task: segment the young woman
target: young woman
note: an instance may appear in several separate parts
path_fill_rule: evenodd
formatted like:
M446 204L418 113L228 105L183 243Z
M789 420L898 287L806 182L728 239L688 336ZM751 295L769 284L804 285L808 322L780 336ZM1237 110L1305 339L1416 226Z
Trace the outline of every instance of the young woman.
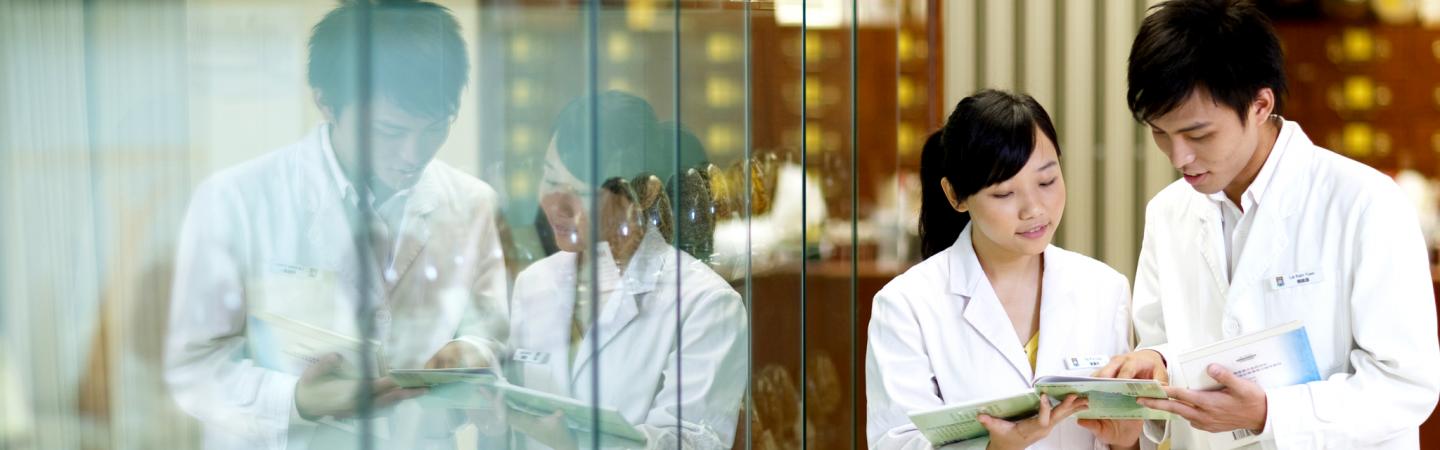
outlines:
M924 260L887 284L875 297L869 332L866 369L869 444L872 449L931 448L906 414L913 411L1025 393L1039 376L1054 374L1087 375L1096 368L1067 367L1066 359L1123 354L1129 350L1128 285L1125 277L1099 261L1050 245L1067 201L1055 130L1045 110L1030 96L986 89L960 102L942 130L928 140L922 154L923 197L920 228ZM1020 449L1128 448L1138 443L1139 422L1065 420L1087 407L1086 400L1071 396L1055 406L1043 401L1037 416L1013 422L982 415L980 419L989 436L952 445L961 448Z
M546 158L540 190L540 204L558 251L532 264L515 278L508 343L516 356L506 362L509 382L590 403L598 395L600 408L615 410L645 436L644 442L602 443L605 448L686 449L723 450L732 446L747 377L747 316L741 296L705 263L680 249L705 248L708 229L692 227L689 213L675 218L662 177L651 174L674 166L673 134L663 140L651 136L657 126L651 106L639 97L614 91L573 101L561 114ZM529 448L572 449L590 447L590 437L570 430L563 416L538 417L511 411L504 421ZM698 188L699 172L687 171L673 177L684 189L674 205L681 211L704 208L688 190ZM598 136L596 147L587 143Z

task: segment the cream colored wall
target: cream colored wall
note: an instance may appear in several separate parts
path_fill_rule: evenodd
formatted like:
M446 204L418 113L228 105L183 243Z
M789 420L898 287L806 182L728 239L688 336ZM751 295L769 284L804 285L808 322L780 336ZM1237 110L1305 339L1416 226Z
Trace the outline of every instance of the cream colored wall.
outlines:
M1055 121L1063 150L1062 163L1068 191L1068 202L1056 244L1100 259L1132 279L1141 238L1145 202L1177 176L1142 126L1132 119L1125 102L1125 68L1130 46L1145 7L1157 0L958 0L944 2L945 95L948 113L961 98L983 87L1026 91L1042 103Z

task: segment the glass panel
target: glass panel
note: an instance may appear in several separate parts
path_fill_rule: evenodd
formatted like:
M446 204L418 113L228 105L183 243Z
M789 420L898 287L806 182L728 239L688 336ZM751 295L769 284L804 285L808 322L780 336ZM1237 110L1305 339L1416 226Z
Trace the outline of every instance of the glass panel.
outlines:
M912 187L920 142L939 121L937 2L856 0L406 1L69 0L0 2L0 267L0 448L83 448L857 448L865 446L862 365L870 297L914 259Z

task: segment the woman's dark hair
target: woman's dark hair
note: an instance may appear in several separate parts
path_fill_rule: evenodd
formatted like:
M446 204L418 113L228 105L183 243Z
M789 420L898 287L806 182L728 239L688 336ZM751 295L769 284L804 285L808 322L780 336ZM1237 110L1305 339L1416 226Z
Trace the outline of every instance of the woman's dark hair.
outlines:
M1269 87L1275 94L1275 113L1281 112L1287 87L1280 41L1266 16L1250 2L1235 0L1171 0L1151 7L1152 13L1143 19L1129 54L1127 103L1137 121L1146 122L1174 110L1198 88L1205 88L1216 103L1234 110L1244 125L1246 112L1260 89Z
M654 194L655 200L641 211L646 221L656 226L667 242L701 260L707 260L713 251L714 203L708 180L695 168L707 165L705 149L696 135L677 121L658 122L653 107L641 97L619 91L606 91L594 96L576 98L568 104L557 118L554 130L557 152L563 165L579 179L589 180L592 160L602 181L598 186L635 203ZM536 211L535 227L547 255L559 251L543 211ZM651 185L646 181L652 176L664 182L656 193L647 192ZM676 172L677 159L682 170Z
M1057 156L1061 153L1056 131L1049 115L1038 102L1028 95L985 89L960 101L942 129L927 139L921 157L922 202L919 229L922 256L928 258L953 245L969 221L969 214L957 212L949 202L941 185L941 179L948 179L957 198L963 200L985 188L1012 178L1025 166L1035 148L1037 128L1055 145Z

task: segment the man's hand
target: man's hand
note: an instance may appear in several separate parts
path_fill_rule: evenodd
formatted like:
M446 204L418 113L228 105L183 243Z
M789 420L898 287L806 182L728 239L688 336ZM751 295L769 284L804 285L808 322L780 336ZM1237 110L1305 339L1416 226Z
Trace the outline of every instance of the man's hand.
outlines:
M1149 379L1157 380L1163 385L1168 384L1168 375L1164 359L1159 352L1147 349L1132 352L1112 358L1106 366L1095 372L1092 376L1104 378Z
M1165 387L1169 399L1159 399L1141 398L1136 400L1144 407L1170 412L1184 417L1195 428L1209 432L1226 432L1238 429L1245 429L1259 432L1264 429L1268 409L1266 393L1258 384L1235 375L1217 364L1211 364L1207 369L1210 376L1225 387L1217 391L1202 391Z
M1108 445L1114 450L1138 448L1138 442L1142 427L1142 421L1136 420L1084 419L1078 419L1077 423L1088 430L1104 443Z
M1049 398L1041 397L1040 410L1036 416L1016 422L1012 422L982 414L976 418L989 432L990 441L986 449L996 450L1024 449L1049 435L1053 427L1075 413L1085 410L1088 406L1087 400L1072 394L1052 409Z
M489 367L493 364L493 356L481 350L471 343L459 340L448 342L426 362L424 369L470 368Z
M305 370L296 385L294 396L296 408L301 417L311 420L328 416L338 418L350 417L358 413L359 398L363 393L363 381L344 376L342 372L343 359L337 354L328 354ZM375 410L385 409L401 401L424 394L427 390L422 388L412 389L399 388L389 377L372 380L369 392L372 397L371 407Z

